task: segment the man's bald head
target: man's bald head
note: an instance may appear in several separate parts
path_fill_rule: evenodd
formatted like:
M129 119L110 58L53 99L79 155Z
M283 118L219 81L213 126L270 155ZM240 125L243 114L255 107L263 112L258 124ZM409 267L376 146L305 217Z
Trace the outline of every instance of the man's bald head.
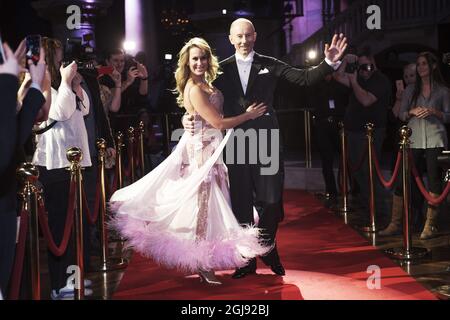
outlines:
M247 57L253 50L254 44L255 43L257 34L256 33L253 24L250 20L244 18L241 18L234 20L230 27L230 32L229 39L231 43L235 48L237 53L243 56L243 57Z
M255 33L255 29L253 24L250 20L243 18L238 18L231 23L230 28L230 35L232 34L233 30L233 29L242 27L243 26L248 25Z

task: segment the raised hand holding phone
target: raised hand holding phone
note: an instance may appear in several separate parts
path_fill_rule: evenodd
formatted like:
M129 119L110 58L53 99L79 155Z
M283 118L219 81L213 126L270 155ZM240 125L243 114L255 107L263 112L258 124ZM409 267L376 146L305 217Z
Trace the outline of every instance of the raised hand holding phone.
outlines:
M38 64L40 57L41 40L41 36L39 35L30 35L26 37L26 57L27 61L31 59L35 66L36 65Z

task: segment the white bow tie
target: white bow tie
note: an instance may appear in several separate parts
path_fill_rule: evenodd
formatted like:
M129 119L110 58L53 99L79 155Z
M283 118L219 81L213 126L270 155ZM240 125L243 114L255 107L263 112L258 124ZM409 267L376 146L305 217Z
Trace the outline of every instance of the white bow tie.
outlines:
M250 60L244 60L237 58L236 59L237 63L240 64L245 65L252 64L252 60L248 59Z

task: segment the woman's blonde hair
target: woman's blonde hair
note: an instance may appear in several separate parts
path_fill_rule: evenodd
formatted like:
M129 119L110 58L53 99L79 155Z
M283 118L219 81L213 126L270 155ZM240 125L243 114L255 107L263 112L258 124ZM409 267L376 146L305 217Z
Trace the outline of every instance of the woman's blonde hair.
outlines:
M189 52L191 48L196 47L204 51L208 60L208 68L206 72L206 80L208 84L212 83L217 77L220 74L219 69L219 63L217 57L213 54L211 49L208 43L204 39L196 37L189 40L183 47L180 51L178 55L178 59L177 68L175 72L176 88L174 91L178 94L177 98L177 102L180 107L184 107L183 100L183 93L188 80L190 76L189 61Z

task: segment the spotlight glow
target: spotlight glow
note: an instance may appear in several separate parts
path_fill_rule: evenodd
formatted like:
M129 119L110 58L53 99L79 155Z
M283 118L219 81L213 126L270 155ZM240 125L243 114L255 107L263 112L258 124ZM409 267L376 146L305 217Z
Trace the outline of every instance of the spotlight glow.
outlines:
M314 50L310 50L308 53L308 59L312 60L316 59L317 55L317 52Z
M132 51L136 49L136 43L135 41L127 40L128 41L124 41L123 45L123 49L127 52L128 52Z
M223 15L226 15L227 14L227 10L225 9L223 9L222 12Z

